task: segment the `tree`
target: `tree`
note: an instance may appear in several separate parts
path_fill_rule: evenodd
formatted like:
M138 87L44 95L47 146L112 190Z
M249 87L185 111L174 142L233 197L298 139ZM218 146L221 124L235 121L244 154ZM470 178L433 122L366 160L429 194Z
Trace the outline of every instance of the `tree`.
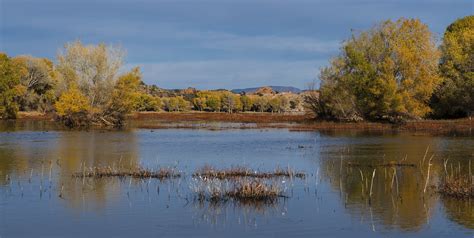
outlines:
M269 110L269 98L266 96L258 96L252 101L254 102L254 106L255 110L261 112L265 112Z
M82 112L86 112L90 110L89 102L87 97L81 93L77 86L73 85L65 92L61 95L59 99L56 103L55 106L57 114L61 116L64 116L68 114L72 114Z
M275 112L279 112L280 109L281 99L280 97L274 97L269 100L269 108L272 113Z
M195 110L202 111L206 108L206 98L202 97L197 97L193 99L193 105Z
M272 113L275 112L281 113L286 111L288 109L289 103L289 99L283 95L279 95L271 98L268 103L270 109Z
M219 95L215 94L210 94L206 99L206 104L209 110L214 112L222 110L221 109L221 101Z
M171 111L169 112L178 111L185 111L189 109L189 102L185 100L182 96L175 96L177 97L172 97L163 99L163 103L166 111Z
M236 95L230 92L223 92L221 96L221 101L222 109L229 113L233 113L235 111L239 111L242 109L242 105L240 100L240 96L238 95Z
M432 105L434 109L433 115L438 118L447 117L449 118L464 117L468 116L474 112L474 16L468 16L457 20L447 27L441 47L441 62L439 68L444 81L433 96L432 101Z
M90 115L89 114L90 108L90 104L87 97L80 91L76 85L71 84L69 88L63 93L61 95L55 105L56 112L59 117L58 119L65 125L70 128L81 127L88 127L91 123Z
M0 52L0 119L15 119L18 110L18 105L15 99L19 94L20 88L20 77L27 72L21 70L21 67L13 61L5 54Z
M62 73L66 87L71 83L75 83L84 95L88 97L91 108L100 110L104 110L109 102L113 92L117 74L123 62L124 51L120 48L103 44L95 45L83 45L79 40L71 43L67 43L62 51L58 55L58 71Z
M106 109L112 112L118 112L124 114L129 113L136 108L136 104L140 96L139 88L141 81L142 76L141 75L140 68L136 67L129 72L120 76L117 81L114 87L111 100L110 99L109 104Z
M83 45L80 41L75 42L66 44L64 48L58 55L58 64L57 68L63 77L57 88L58 94L61 95L67 90L76 86L83 96L87 97L89 105L87 113L91 114L89 118L96 123L119 127L123 124L125 114L129 112L133 106L134 95L140 81L139 69L135 69L121 77L117 83L117 75L118 71L122 65L124 52L121 48L110 46L104 44L94 45Z
M161 101L159 97L155 97L151 95L144 93L140 93L138 97L136 99L134 110L139 111L159 111L161 107Z
M20 110L27 111L34 110L38 110L42 111L51 110L55 100L55 95L53 90L56 85L57 79L59 76L55 70L53 64L50 60L42 58L35 58L31 56L18 56L12 59L22 67L25 73L20 76L20 83L22 87L21 94L18 99Z
M250 97L246 95L242 95L240 98L240 99L242 106L242 111L250 111L252 108L253 103L251 98Z
M369 30L354 34L343 45L341 54L331 61L331 66L322 69L320 74L321 84L318 101L312 103L315 113L322 117L327 117L340 120L359 120L359 119L396 121L424 117L431 111L428 102L434 90L440 82L437 67L439 56L433 37L427 26L416 19L402 19L395 22L389 20L381 23Z

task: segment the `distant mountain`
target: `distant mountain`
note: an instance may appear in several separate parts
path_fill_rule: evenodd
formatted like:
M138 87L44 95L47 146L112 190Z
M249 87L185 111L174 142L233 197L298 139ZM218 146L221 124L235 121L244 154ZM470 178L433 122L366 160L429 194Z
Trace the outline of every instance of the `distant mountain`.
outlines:
M271 88L273 91L278 92L287 92L298 93L302 92L302 90L298 88L289 86L265 86ZM243 92L248 93L254 93L258 90L262 88L263 87L253 87L255 88L250 88L236 89L230 90L234 93L239 93Z

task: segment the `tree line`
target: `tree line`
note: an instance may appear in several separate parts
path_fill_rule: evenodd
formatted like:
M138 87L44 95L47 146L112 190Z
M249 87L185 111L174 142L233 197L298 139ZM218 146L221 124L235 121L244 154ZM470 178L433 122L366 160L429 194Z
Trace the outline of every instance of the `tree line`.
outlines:
M388 20L380 23L368 30L354 33L342 45L340 54L332 59L329 66L321 69L320 74L320 88L306 95L305 102L318 118L345 121L358 121L362 120L398 122L410 119L433 118L455 118L471 116L474 110L474 16L468 16L457 20L447 27L442 40L441 45L437 46L435 37L426 24L417 19L408 19L402 18L395 21Z
M474 111L474 16L468 16L457 20L448 27L439 46L428 26L417 19L401 19L384 21L365 31L355 32L342 45L340 54L332 59L329 66L321 69L319 90L315 86L301 95L277 93L236 94L226 90L163 90L154 85L143 84L140 68L134 68L124 73L118 73L122 67L125 54L122 48L112 45L85 45L78 41L68 43L59 51L55 63L48 59L25 56L10 57L0 52L0 119L16 118L18 111L36 111L54 113L58 121L72 127L95 125L122 126L126 114L135 111L185 111L190 110L233 113L250 111L275 113L301 110L303 104L320 119L347 121L358 121L362 120L398 122L409 119L432 118L455 118L470 116Z
M7 119L16 118L18 111L35 111L53 113L59 121L70 127L78 127L94 125L119 127L123 125L126 114L136 111L186 111L191 110L232 113L250 111L282 113L291 110L298 110L302 101L298 95L273 93L249 95L241 94L236 94L226 90L218 90L200 91L192 89L182 90L165 90L152 85L146 85L142 80L141 70L137 67L120 75L119 71L122 67L125 53L120 47L102 44L96 45L85 45L78 41L68 43L59 51L55 64L48 59L25 56L10 57L0 52L0 118Z

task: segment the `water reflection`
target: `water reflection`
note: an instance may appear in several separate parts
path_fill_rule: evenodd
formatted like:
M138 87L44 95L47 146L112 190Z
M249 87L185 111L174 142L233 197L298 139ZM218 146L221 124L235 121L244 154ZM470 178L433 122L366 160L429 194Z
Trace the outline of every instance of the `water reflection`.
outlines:
M40 131L34 126L22 124L11 132L0 132L0 206L3 212L23 221L43 218L49 222L58 221L57 217L51 218L49 210L33 218L25 216L30 211L20 210L27 205L34 209L44 209L45 204L61 217L67 217L70 211L83 216L81 222L92 217L99 220L98 224L105 224L109 218L125 226L133 219L139 219L145 226L149 220L165 226L186 223L187 227L203 226L217 228L236 229L235 224L254 228L270 222L269 230L283 231L287 229L305 228L310 235L319 224L340 223L333 229L355 228L367 228L371 231L424 232L433 220L451 221L467 229L474 229L473 206L471 200L461 201L439 197L431 186L436 185L441 177L453 171L465 174L469 172L469 162L473 157L474 139L467 137L442 137L402 134L390 132L338 132L306 133L277 130L262 131L258 130L205 132L197 130L158 130L154 132L144 130L108 131ZM279 166L287 166L307 172L307 179L289 181L288 198L269 202L228 200L219 202L213 202L196 199L189 187L192 171L208 163L221 167L248 164L253 168L264 170L272 170ZM177 161L184 176L180 179L164 181L126 178L91 179L73 178L72 174L93 166L103 166L133 168L141 165L150 168L165 164L172 164ZM346 218L347 213L354 220L363 220L360 226L352 224ZM410 166L381 166L396 162ZM430 178L426 184L429 169Z
M139 157L136 139L134 133L116 132L112 136L107 133L91 133L78 132L74 133L64 133L58 141L57 151L55 151L55 157L60 158L60 175L57 184L66 187L65 196L68 197L68 204L74 207L81 207L83 200L92 200L97 207L103 207L107 201L107 196L114 197L114 194L118 194L120 186L107 180L88 180L87 186L83 186L84 182L78 182L78 179L71 179L72 174L82 170L87 167L100 166L124 166L129 167L136 166L139 162Z
M216 227L226 227L227 223L231 224L235 223L250 227L255 227L258 225L257 220L260 218L274 218L284 216L287 211L286 198L279 198L281 199L259 201L257 200L231 200L213 201L198 199L194 199L192 204L194 211L194 220L198 223L210 224Z
M396 228L401 230L414 231L422 229L425 225L429 224L439 198L434 187L438 183L444 172L444 166L445 158L451 158L448 166L455 164L462 172L467 173L472 152L467 146L472 146L472 141L458 141L454 139L441 139L436 137L395 135L391 134L377 133L377 135L356 132L351 134L352 142L341 146L337 144L328 146L321 153L321 163L323 174L334 190L340 193L340 198L349 213L354 216L374 220L386 229ZM452 205L447 211L453 220L462 224L472 224L472 212L466 217L465 209L473 209L462 202L451 200L443 200L443 205ZM432 164L427 184L429 161L430 157ZM382 165L398 164L401 166L383 166ZM458 205L464 209L452 209ZM329 133L331 137L336 136L334 133ZM348 136L339 134L338 136Z
M448 198L442 198L441 200L444 206L444 210L449 218L451 220L465 227L470 229L474 229L474 202L470 199L464 200L460 200Z
M53 186L49 183L54 183L55 190L59 190L61 197L67 197L67 204L74 208L81 208L85 200L95 205L92 209L99 209L105 205L109 197L114 197L114 194L119 193L117 183L112 181L98 180L78 181L78 179L72 179L72 175L86 167L99 166L120 166L125 168L136 167L139 162L139 155L136 134L128 132L87 132L71 131L69 132L29 132L10 134L3 137L0 148L0 183L6 184L8 178L14 178L18 180L30 179L34 177L43 189Z

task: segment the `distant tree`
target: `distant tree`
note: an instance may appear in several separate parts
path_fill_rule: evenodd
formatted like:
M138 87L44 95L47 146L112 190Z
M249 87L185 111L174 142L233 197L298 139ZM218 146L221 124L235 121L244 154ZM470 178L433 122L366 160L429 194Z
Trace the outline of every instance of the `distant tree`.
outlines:
M159 111L162 103L160 98L159 97L155 97L151 95L143 93L140 93L138 97L136 99L135 106L134 110L139 111Z
M206 98L204 97L197 97L193 99L193 105L195 110L202 111L206 108Z
M253 102L255 103L253 104L256 111L263 112L264 112L268 111L270 107L269 102L269 98L266 96L259 96L255 98L254 98Z
M280 97L274 97L269 100L269 108L272 113L275 112L279 112L280 109L281 99Z
M166 111L168 111L172 112L177 111L177 112L189 110L190 104L189 106L189 102L184 99L183 96L175 96L177 97L172 97L163 99L163 103Z
M474 113L474 16L468 16L457 20L447 28L443 38L443 42L441 46L441 57L440 72L443 78L443 82L433 96L432 101L432 105L434 109L433 115L438 118L447 117L449 118L464 117Z
M26 72L21 70L23 69L20 66L5 54L0 52L0 119L15 119L18 109L18 105L15 99L20 95L21 87L20 83L20 79Z
M288 110L290 102L288 98L284 95L280 95L275 97L279 98L278 101L277 107L274 108L274 112L275 111L279 113L282 113Z
M221 101L222 109L227 112L230 113L232 113L236 111L241 111L242 109L242 104L240 100L240 96L236 94L234 94L230 92L225 92L221 94Z
M395 22L389 20L381 23L369 30L354 35L344 43L341 55L332 60L331 65L321 70L321 85L318 100L312 104L317 106L314 110L319 115L341 120L356 120L360 119L397 121L407 119L424 117L431 111L428 102L434 90L440 82L440 78L438 74L438 67L439 54L432 35L427 26L416 19L402 19Z
M242 111L248 111L252 110L252 106L253 104L252 100L249 96L245 95L242 95L240 98L240 99L242 106Z
M301 98L298 96L294 96L289 99L289 106L291 110L299 110L301 106Z
M206 102L207 108L211 111L217 112L221 111L221 100L219 95L217 94L211 94L206 98Z

